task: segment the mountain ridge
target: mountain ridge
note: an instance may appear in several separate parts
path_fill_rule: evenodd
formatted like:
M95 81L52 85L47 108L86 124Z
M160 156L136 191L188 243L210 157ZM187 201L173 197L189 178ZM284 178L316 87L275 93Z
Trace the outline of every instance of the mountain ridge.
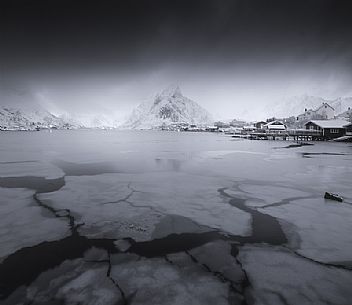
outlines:
M0 106L0 130L24 130L47 129L51 128L60 129L66 129L76 127L63 119L59 117L54 115L45 109L41 107L37 106L32 108L25 106L22 108L18 107L4 106Z
M128 119L123 125L122 128L139 129L152 129L160 127L164 125L169 125L177 123L181 123L203 125L212 124L213 119L208 111L203 108L197 103L183 95L179 86L172 85L165 89L156 95L154 99L150 101L142 103L135 108Z

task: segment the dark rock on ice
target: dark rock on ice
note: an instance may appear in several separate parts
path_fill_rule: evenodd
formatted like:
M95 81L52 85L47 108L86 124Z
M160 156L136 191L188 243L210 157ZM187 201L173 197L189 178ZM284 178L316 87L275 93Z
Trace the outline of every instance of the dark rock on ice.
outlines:
M324 198L326 199L333 200L341 202L343 202L343 198L340 196L339 195L327 192L325 192Z

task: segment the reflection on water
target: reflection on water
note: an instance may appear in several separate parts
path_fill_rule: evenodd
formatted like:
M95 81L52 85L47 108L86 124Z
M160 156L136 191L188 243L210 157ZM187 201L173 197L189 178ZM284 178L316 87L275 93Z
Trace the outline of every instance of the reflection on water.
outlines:
M86 163L78 163L68 162L61 160L55 160L51 162L60 168L64 172L66 176L89 176L102 174L107 173L117 173L120 171L116 168L116 164L109 162Z
M186 162L178 159L166 159L156 158L155 161L156 165L159 167L167 170L178 171L181 169L182 163Z

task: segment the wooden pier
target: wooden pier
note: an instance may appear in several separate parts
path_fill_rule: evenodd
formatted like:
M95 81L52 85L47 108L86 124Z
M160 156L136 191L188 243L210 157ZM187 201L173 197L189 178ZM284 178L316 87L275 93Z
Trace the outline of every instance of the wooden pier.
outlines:
M254 131L238 135L234 135L233 137L238 137L250 139L255 140L282 140L305 141L321 141L325 140L322 131L315 130L299 129L291 129L293 130L277 131Z

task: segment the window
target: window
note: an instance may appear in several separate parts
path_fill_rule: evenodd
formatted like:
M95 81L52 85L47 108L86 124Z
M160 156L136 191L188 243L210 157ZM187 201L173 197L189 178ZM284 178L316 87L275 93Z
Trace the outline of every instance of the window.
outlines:
M330 133L339 133L339 129L330 129Z

